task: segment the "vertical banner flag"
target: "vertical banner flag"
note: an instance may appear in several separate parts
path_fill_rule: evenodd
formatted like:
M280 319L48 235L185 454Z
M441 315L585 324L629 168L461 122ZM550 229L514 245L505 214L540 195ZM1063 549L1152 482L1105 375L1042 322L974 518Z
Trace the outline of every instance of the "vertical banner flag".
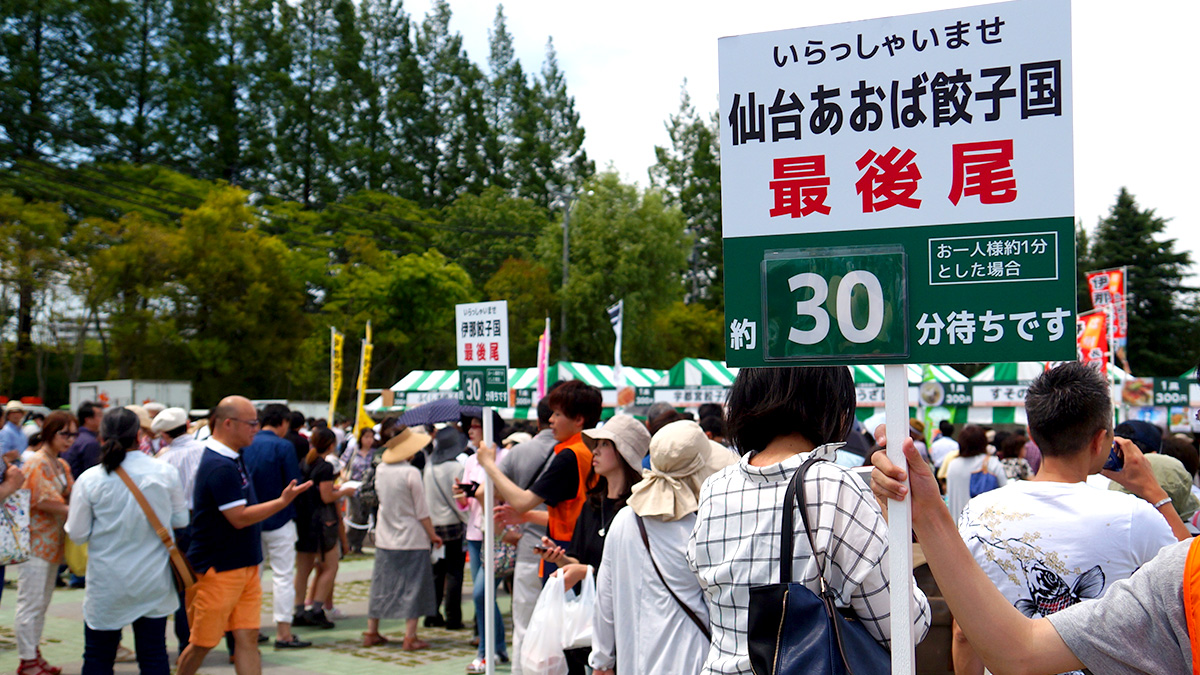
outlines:
M622 366L623 308L623 298L615 304L607 308L606 312L608 316L615 335L613 372L614 376L614 385L617 391L617 407L618 411L634 402L635 394L632 388L626 387Z
M1092 311L1079 316L1077 323L1077 338L1078 360L1098 370L1102 373L1108 374L1109 353L1108 336L1109 332L1107 311Z
M536 368L537 366L537 382L536 387L537 399L539 400L545 396L547 387L547 373L549 365L550 341L551 337L550 330L550 320L548 316L545 320L545 327L544 332L539 338ZM537 401L532 402L536 406Z
M331 326L331 354L330 391L329 411L327 420L331 428L334 424L337 400L342 386L343 370L343 355L344 335L335 328Z
M1127 340L1126 269L1122 267L1112 269L1087 272L1087 281L1092 300L1093 307L1098 310L1106 310L1111 306L1114 319L1112 329L1115 347L1123 347Z
M374 422L364 409L366 392L372 353L372 333L370 321L366 325L365 338L362 342L359 376L357 384L356 419L354 430L355 438L365 428L374 427Z

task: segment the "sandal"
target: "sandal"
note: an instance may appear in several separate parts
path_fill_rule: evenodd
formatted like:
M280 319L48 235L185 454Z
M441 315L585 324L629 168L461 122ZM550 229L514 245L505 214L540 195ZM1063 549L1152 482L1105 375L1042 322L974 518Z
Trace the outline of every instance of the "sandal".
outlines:
M419 639L415 639L410 642L408 639L405 639L401 648L407 651L414 651L426 649L430 646L430 644Z
M51 675L61 675L62 671L62 668L49 665L42 656L38 649L36 660L38 663L45 671Z
M15 675L53 675L52 671L47 669L47 667L42 665L37 659L21 659Z
M389 640L379 633L365 632L361 634L363 635L362 645L364 647L372 647L374 646L388 644Z

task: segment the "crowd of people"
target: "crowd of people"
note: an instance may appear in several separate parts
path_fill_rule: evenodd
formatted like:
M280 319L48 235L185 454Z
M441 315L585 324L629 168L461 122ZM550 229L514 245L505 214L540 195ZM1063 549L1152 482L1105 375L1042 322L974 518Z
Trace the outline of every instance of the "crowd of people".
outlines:
M465 672L485 673L489 651L516 673L535 672L522 658L540 594L547 584L596 584L590 643L561 650L565 673L751 673L751 589L778 582L784 511L806 509L793 523L790 578L831 601L886 650L895 633L923 638L931 623L930 599L911 582L911 630L891 625L887 501L912 494L914 531L954 618L952 649L954 672L1185 672L1192 659L1192 620L1200 620L1200 549L1193 555L1200 461L1193 438L1168 437L1148 421L1113 422L1110 386L1093 368L1071 362L1045 372L1030 385L1025 403L1029 426L1018 432L942 423L927 438L923 422L911 419L904 447L906 468L886 459L887 429L865 430L855 419L855 385L845 367L742 369L723 407L705 406L697 417L660 404L647 409L644 421L619 412L601 423L602 394L580 381L559 382L538 404L536 429L493 419L489 438L479 411L433 426L407 427L391 417L356 434L272 404L257 409L245 397L227 396L197 423L183 409L133 406L105 410L91 403L47 415L22 449L3 445L26 416L19 404L8 407L0 441L7 464L0 500L22 487L30 490L32 559L20 566L15 616L20 675L59 675L38 650L55 582L84 586L84 673L109 673L122 654L122 629L132 626L133 657L143 673L169 673L166 619L174 615L178 674L191 675L224 639L238 674L260 672L262 569L270 566L275 649L303 649L313 644L293 628L328 629L346 614L333 606L340 558L367 549L374 558L362 645L388 644L384 621L403 621L402 650L429 649L419 627L464 630L463 587L470 567L476 653ZM167 524L198 577L186 594L177 588L154 521ZM511 636L498 603L487 607L483 566L487 547L496 547L496 580L511 596ZM65 553L86 545L86 573L63 575ZM789 485L805 466L797 493L801 507L786 503ZM483 484L492 481L495 507L487 512ZM497 541L486 540L486 518L494 518Z

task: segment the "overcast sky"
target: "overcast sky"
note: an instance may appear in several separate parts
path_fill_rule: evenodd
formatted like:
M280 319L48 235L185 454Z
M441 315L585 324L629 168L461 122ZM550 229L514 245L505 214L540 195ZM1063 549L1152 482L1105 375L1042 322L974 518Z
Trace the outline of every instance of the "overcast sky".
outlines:
M680 86L685 79L697 110L712 112L718 106L717 39L724 36L817 25L981 4L939 0L843 0L839 2L744 0L739 2L643 0L606 0L602 2L509 0L504 7L519 59L528 73L541 67L547 38L552 36L587 135L585 148L600 170L612 165L625 179L645 186L654 146L668 144L663 122L678 109ZM1129 189L1141 205L1170 220L1166 233L1200 262L1200 221L1186 203L1197 195L1200 97L1196 88L1196 28L1200 23L1200 3L1183 0L1143 0L1117 3L1110 0L1076 0L1072 2L1075 213L1089 231L1106 215L1122 185ZM451 0L452 28L460 32L471 60L486 68L488 35L497 6L489 0ZM432 0L406 0L406 9L417 21L425 15Z

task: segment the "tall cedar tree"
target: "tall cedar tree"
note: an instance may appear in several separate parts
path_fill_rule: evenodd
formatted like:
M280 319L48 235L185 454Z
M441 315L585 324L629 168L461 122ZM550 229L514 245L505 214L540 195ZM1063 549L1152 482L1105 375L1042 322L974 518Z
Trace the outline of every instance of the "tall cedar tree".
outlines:
M723 261L721 215L721 193L718 122L715 113L707 120L698 115L690 100L685 83L681 88L679 111L665 123L670 141L670 147L655 146L656 163L649 170L652 185L663 189L669 197L669 203L680 208L684 215L688 232L693 238L692 250L689 256L689 268L685 275L685 298L687 302L701 302L711 308L723 310Z
M1122 187L1109 216L1099 222L1089 252L1090 264L1099 269L1128 266L1127 291L1129 334L1127 351L1130 367L1141 376L1176 376L1193 365L1200 341L1200 316L1188 296L1197 290L1184 285L1183 280L1192 264L1190 252L1175 252L1175 239L1158 240L1168 221L1155 215L1154 209L1141 209L1128 191Z

